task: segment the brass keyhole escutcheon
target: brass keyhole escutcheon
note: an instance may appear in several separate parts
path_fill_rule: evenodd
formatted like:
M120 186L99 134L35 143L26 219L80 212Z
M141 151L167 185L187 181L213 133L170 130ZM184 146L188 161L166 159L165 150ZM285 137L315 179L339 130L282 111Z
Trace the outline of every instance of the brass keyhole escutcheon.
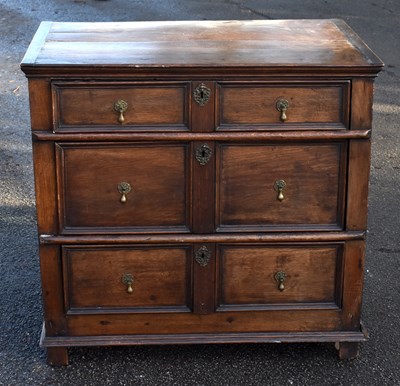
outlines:
M119 192L121 195L120 201L121 203L125 203L127 200L127 195L131 190L131 186L129 183L125 182L120 182L122 183L119 183L117 188Z
M119 113L118 122L122 124L125 120L124 114L123 113L127 110L128 106L128 103L122 99L115 102L114 106L114 110L118 113Z
M281 121L284 122L288 119L287 118L286 112L289 107L289 103L288 100L284 99L279 99L276 103L276 109L281 113L280 118Z
M281 292L284 291L285 287L284 283L286 279L287 276L285 272L283 271L277 271L274 277L275 279L278 283L278 288Z
M197 161L203 166L207 164L211 158L212 154L212 149L206 144L204 144L202 145L196 149L196 153L195 156Z
M200 266L205 267L209 263L211 256L211 251L205 246L200 247L195 254L195 259Z
M277 197L279 201L283 201L284 197L284 196L283 192L286 187L286 182L283 180L277 180L276 182L275 180L274 187L275 191L279 192Z
M194 90L193 93L193 97L197 104L201 106L203 106L207 104L210 98L211 94L211 89L207 87L204 83L200 83Z
M133 293L133 287L134 279L132 274L126 273L127 274L123 274L122 279L122 283L127 286L127 293L129 294Z

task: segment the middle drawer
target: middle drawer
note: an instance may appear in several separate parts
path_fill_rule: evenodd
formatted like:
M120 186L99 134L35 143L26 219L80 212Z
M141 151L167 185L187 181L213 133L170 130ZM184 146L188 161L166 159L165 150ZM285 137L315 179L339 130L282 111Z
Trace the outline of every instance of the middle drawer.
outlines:
M61 233L164 233L189 232L191 227L190 158L188 154L190 147L188 143L92 143L88 144L78 143L60 143L56 145L59 201L59 225Z
M298 142L276 143L267 142L249 143L220 143L216 151L217 160L216 217L216 228L218 232L299 231L343 230L344 225L347 154L347 143L343 141L332 141L328 142Z

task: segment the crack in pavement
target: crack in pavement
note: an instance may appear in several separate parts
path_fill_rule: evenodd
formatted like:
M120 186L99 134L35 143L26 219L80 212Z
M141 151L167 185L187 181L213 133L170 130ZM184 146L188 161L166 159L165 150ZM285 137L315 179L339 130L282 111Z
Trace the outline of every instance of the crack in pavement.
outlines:
M238 7L239 9L248 11L256 15L261 16L269 20L274 20L274 18L263 12L259 10L256 10L250 7L243 5L242 3L238 3L234 1L230 0L226 0L225 3L233 5Z

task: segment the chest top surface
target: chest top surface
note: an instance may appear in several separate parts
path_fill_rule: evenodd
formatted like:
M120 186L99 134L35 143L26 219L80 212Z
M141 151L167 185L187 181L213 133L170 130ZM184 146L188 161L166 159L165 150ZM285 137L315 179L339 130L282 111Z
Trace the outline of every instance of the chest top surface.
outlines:
M342 20L330 19L323 20L187 21L134 22L84 23L60 22L42 22L42 23L22 62L22 69L27 73L43 70L50 67L98 67L159 68L222 68L260 68L285 67L289 72L292 67L331 68L350 68L376 74L382 66L382 62Z

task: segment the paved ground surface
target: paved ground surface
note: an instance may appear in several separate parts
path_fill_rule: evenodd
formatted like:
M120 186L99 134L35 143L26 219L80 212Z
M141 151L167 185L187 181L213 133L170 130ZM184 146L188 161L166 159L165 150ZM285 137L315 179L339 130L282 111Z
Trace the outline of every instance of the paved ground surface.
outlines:
M107 0L0 0L0 385L277 385L400 385L400 244L400 192L400 2L396 0L254 0L250 1L228 0ZM332 344L183 346L79 349L70 349L70 366L66 368L51 368L46 365L43 351L38 347L39 333L42 321L36 234L28 108L27 85L18 65L40 20L73 21L171 20L179 19L247 19L322 18L341 17L351 25L386 63L386 69L377 80L374 113L373 155L371 176L368 243L363 312L363 319L370 331L370 341L362 346L360 359L348 362L339 362Z

